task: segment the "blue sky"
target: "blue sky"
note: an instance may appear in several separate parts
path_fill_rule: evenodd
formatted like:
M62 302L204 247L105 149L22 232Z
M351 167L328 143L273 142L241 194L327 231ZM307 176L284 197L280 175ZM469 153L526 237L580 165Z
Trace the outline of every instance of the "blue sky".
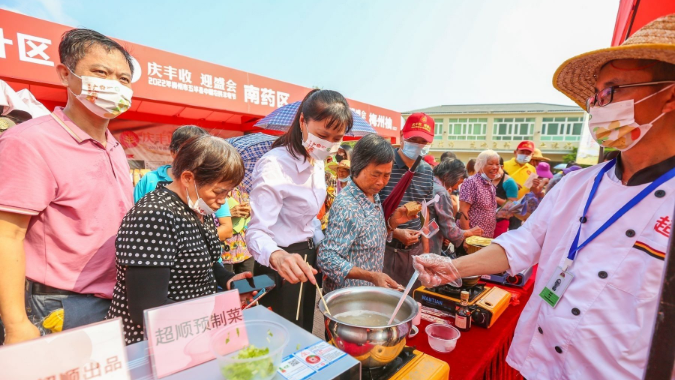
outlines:
M308 87L316 86L339 91L349 98L402 112L414 109L446 104L542 102L573 105L552 87L551 78L556 68L566 59L586 51L610 46L619 0L343 0L339 1L299 0L178 1L172 0L119 0L112 2L80 0L0 0L0 7L67 25L91 28L110 36Z

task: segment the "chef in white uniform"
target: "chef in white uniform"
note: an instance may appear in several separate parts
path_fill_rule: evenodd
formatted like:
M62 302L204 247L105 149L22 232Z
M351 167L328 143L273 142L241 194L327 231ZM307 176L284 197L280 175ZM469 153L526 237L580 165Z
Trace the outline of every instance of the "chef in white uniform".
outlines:
M601 145L622 150L619 159L568 174L546 197L522 228L500 236L492 245L474 254L454 260L424 255L414 261L422 282L429 286L450 282L459 277L507 271L513 275L537 263L539 267L533 293L519 320L507 362L527 379L641 379L645 370L656 313L675 200L675 13L650 23L631 37L621 46L583 54L564 62L554 75L554 86L590 112L590 132Z

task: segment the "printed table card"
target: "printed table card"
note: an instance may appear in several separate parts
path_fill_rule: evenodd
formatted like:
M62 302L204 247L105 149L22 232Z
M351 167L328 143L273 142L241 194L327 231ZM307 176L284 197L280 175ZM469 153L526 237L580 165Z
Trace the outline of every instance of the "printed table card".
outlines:
M248 336L245 329L238 290L232 290L226 292L163 306L145 311L145 328L153 371L156 377L160 378L195 366L214 359L214 355L211 346L211 338L218 330L227 326L240 325L240 334L232 335L228 344L233 352L248 345Z
M127 361L121 318L106 321L47 335L40 338L9 346L0 346L0 378L16 380L45 380L76 379L111 380L130 380Z

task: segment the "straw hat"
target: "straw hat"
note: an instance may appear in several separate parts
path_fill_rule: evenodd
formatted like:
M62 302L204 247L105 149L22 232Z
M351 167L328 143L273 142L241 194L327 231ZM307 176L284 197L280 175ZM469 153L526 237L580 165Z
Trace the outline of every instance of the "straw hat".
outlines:
M345 169L350 170L351 163L350 165L350 160L343 159L338 165L337 168L340 169Z
M556 71L553 78L553 86L571 99L581 107L585 109L587 99L595 93L594 87L596 80L595 76L604 65L610 61L622 59L643 59L663 61L675 65L675 13L660 18L646 25L625 41L620 46L602 49L582 54L567 60Z
M535 148L531 159L533 160L540 161L548 162L551 160L548 158L543 156L541 150L537 148Z

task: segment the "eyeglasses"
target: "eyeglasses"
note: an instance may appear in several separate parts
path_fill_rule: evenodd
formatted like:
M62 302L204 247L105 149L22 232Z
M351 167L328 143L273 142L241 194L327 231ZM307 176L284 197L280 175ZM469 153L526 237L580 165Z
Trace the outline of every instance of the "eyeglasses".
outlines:
M603 107L611 103L612 103L615 90L621 88L626 88L642 86L646 86L664 84L675 83L675 81L657 81L653 82L649 82L612 86L604 89L599 92L597 92L592 96L587 99L586 106L586 111L590 113L590 108L595 106L599 107Z

